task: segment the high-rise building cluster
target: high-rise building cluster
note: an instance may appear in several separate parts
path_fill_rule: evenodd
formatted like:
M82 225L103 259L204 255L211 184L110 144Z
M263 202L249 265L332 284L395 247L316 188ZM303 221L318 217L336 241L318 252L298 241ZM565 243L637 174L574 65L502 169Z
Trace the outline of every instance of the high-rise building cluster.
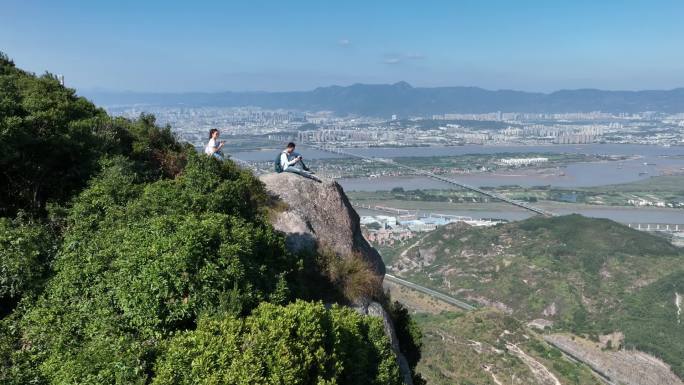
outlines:
M133 105L109 108L111 113L135 119L142 113L153 113L160 124L169 124L182 140L188 141L198 146L202 145L210 128L219 128L223 135L260 136L275 141L293 140L301 142L359 147L378 146L403 146L483 144L582 144L602 142L625 143L661 144L675 145L684 142L684 113L669 115L652 112L629 114L613 114L596 111L552 114L499 111L479 114L453 113L434 115L430 118L416 117L398 118L398 113L384 118L356 116L341 116L329 111L304 112L280 109L272 110L255 107L210 107Z

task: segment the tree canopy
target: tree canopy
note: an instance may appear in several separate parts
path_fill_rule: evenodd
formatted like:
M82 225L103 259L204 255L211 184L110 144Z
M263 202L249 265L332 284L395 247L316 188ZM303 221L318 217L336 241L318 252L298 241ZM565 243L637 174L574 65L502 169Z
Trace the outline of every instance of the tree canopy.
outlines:
M158 127L153 116L144 114L135 120L113 117L64 86L52 75L37 76L18 69L8 57L0 53L0 306L0 382L4 384L212 384L217 383L400 384L399 368L381 320L360 316L351 309L300 300L309 299L304 270L316 256L293 254L286 249L284 239L268 222L269 199L257 177L232 163L197 154L191 146L179 143L168 127Z
M377 318L361 316L352 309L335 306L328 310L321 304L299 301L285 307L265 303L259 306L253 314L243 319L228 317L218 318L201 318L196 330L179 333L168 342L155 367L156 375L153 384L264 384L366 384L389 385L402 383L397 363L383 329L382 321Z
M0 211L0 215L14 215L18 210L43 211L48 201L64 203L80 190L98 168L97 162L104 154L121 154L146 164L146 172L153 174L164 172L171 173L178 170L177 159L180 155L182 146L174 138L169 127L158 128L152 115L144 115L135 121L111 117L84 98L76 95L75 90L63 87L55 76L48 74L38 77L16 68L6 55L0 53Z

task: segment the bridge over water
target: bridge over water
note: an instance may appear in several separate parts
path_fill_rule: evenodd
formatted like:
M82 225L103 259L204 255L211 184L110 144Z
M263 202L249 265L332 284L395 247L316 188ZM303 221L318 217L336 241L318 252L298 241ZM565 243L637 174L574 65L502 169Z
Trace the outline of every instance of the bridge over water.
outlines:
M554 216L555 214L527 203L511 199L491 191L483 190L477 187L466 184L457 180L441 176L424 170L398 163L391 159L369 157L352 153L333 146L319 146L308 144L306 145L319 150L361 159L369 161L384 163L412 171L413 174L428 177L443 182L490 197L544 216Z
M626 223L629 227L637 230L646 231L652 231L675 232L684 232L684 224L678 224L656 223Z

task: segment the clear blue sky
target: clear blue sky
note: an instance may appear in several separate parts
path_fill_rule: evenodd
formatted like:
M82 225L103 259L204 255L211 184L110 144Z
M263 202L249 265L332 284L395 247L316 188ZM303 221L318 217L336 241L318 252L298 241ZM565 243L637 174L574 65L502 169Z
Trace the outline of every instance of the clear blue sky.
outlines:
M6 52L20 67L39 73L47 71L64 74L68 85L81 89L155 91L300 90L335 84L408 82L416 86L473 85L491 89L515 89L545 91L568 88L637 89L667 89L684 86L684 0L663 1L620 0L586 0L374 1L339 0L335 1L147 1L61 1L3 0L0 6L0 50Z

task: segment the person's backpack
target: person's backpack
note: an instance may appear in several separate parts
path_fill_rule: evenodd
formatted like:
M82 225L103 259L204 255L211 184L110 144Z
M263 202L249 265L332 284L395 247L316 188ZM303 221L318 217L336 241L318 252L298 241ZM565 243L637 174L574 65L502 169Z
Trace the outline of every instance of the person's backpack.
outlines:
M279 153L274 162L274 168L276 173L280 173L283 172L283 169L280 162L281 154L282 153Z

